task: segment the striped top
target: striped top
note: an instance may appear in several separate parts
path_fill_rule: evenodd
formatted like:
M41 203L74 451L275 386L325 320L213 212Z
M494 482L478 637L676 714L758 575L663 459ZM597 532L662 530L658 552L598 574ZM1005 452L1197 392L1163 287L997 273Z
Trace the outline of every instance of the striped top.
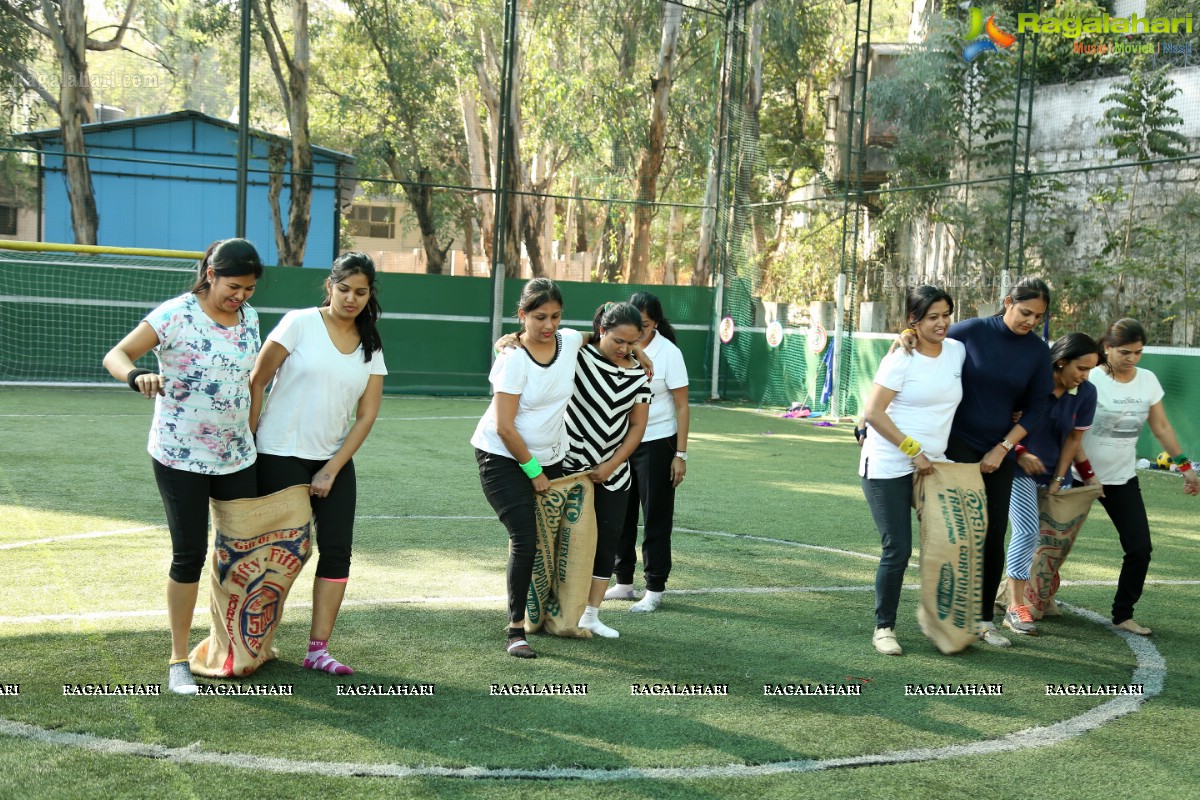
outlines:
M566 411L566 425L569 443L564 469L567 474L590 470L610 458L620 446L628 430L630 412L636 403L650 403L652 395L645 373L640 367L621 367L608 360L594 345L588 344L579 353L576 364L573 394ZM604 485L607 490L615 491L627 489L631 483L629 465L626 461L620 465Z

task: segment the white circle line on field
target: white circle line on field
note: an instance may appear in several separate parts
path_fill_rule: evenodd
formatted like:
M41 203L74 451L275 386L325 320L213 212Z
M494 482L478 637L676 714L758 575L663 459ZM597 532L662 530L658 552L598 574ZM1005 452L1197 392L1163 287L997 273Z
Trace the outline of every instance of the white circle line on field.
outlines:
M803 759L752 765L738 764L688 767L596 768L554 768L536 769L469 767L415 767L397 764L311 761L202 750L196 745L177 748L50 730L10 720L0 720L0 733L49 744L77 747L108 755L152 758L186 764L213 765L280 773L320 775L330 777L374 777L407 778L436 777L476 779L567 779L601 781L650 779L665 780L760 777L790 773L806 773L835 769L936 761L967 756L989 755L1057 744L1076 737L1140 709L1147 699L1161 694L1166 674L1165 659L1150 640L1109 628L1124 640L1135 655L1137 664L1131 682L1143 685L1143 694L1118 696L1077 716L1049 725L1032 727L994 739L937 747L904 749L875 754L829 759ZM1095 612L1062 603L1064 609L1094 623L1107 626L1107 620Z

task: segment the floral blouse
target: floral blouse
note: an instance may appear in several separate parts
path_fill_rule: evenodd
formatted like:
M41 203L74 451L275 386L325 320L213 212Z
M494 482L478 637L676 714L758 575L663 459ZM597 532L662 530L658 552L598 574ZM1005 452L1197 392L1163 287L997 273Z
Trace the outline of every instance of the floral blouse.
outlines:
M164 380L164 394L157 397L147 452L163 465L183 471L211 475L230 474L253 464L257 456L249 424L250 395L249 376L261 346L257 311L243 304L239 323L229 328L218 324L205 313L196 295L189 293L163 303L144 317L159 337L159 345L154 348Z

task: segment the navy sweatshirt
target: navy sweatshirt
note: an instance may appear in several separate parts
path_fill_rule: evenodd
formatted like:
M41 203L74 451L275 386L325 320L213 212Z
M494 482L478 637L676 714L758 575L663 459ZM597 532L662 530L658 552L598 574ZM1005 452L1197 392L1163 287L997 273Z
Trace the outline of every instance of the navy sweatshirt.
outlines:
M952 325L947 336L963 342L967 353L962 376L963 397L953 420L951 435L960 438L976 450L986 453L998 444L1013 427L1012 414L1019 409L1023 414L1019 424L1031 433L1041 426L1048 396L1054 388L1052 366L1047 344L1033 333L1018 336L1006 326L1001 316L965 320Z

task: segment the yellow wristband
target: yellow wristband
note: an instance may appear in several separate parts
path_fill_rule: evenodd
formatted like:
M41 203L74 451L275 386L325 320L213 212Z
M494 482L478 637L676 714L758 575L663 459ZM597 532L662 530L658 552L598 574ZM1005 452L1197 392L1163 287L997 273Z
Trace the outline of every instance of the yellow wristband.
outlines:
M899 448L903 453L911 458L916 456L922 450L920 443L910 437L906 437L899 446Z

